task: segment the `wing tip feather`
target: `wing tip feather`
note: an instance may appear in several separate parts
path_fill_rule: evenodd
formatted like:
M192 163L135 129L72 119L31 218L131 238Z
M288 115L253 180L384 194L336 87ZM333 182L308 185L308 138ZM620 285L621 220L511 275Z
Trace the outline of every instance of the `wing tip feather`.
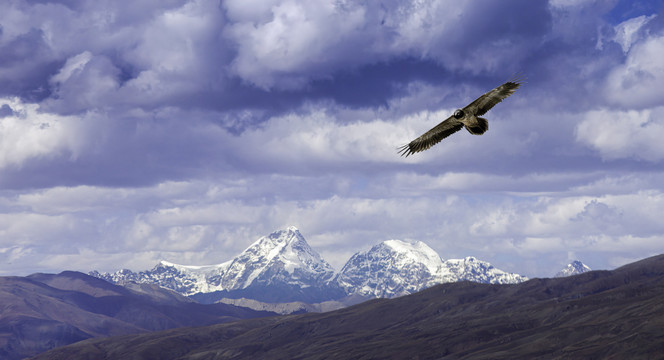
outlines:
M511 83L515 85L514 89L516 89L521 86L521 85L526 83L527 77L523 72L519 71L513 75L511 79L507 81L507 83Z
M410 148L410 144L406 144L397 148L399 154L403 157L407 157L413 154L415 152Z

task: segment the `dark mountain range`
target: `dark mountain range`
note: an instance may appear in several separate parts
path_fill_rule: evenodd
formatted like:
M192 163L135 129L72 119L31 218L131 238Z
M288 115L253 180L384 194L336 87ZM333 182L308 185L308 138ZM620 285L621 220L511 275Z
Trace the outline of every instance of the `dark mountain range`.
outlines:
M535 359L661 359L664 348L664 254L610 271L593 271L569 277L531 280L518 284L484 284L465 281L434 286L415 294L392 299L377 299L336 311L247 320L196 328L185 328L145 334L88 340L39 355L34 360L85 359L348 359Z
M0 359L21 359L50 349L93 337L140 333L186 326L199 326L269 315L273 313L254 311L225 304L202 305L172 291L148 284L130 284L126 287L111 284L103 280L80 273L68 271L58 274L36 274L25 277L0 277Z

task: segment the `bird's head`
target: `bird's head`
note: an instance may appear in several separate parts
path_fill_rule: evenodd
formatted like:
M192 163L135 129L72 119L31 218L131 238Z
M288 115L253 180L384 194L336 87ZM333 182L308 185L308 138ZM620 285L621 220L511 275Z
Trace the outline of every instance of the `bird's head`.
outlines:
M458 109L453 113L454 118L459 119L463 118L465 114L463 110L459 109Z

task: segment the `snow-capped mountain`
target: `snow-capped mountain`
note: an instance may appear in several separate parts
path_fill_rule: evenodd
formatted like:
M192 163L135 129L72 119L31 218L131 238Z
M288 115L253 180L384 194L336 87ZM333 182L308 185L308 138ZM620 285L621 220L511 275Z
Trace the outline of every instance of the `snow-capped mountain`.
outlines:
M438 274L442 271L443 263L439 255L432 249L422 242L417 242L412 244L397 240L389 240L376 245L367 251L355 253L344 266L336 278L337 283L348 293L371 297L391 297L404 295L416 292L422 289L439 283Z
M187 296L216 293L198 300L212 302L224 297L251 297L266 301L324 301L338 296L333 290L329 297L325 294L335 271L322 257L309 246L297 228L290 227L260 238L240 254L231 260L218 265L202 266L185 266L162 261L151 270L135 273L129 270L121 270L115 273L101 274L95 271L90 274L114 283L136 282L143 283L153 283L174 290Z
M369 297L395 297L413 293L437 284L466 280L483 283L503 284L524 282L527 278L517 274L507 273L494 267L490 264L472 257L468 257L464 259L454 259L443 261L435 251L422 242L409 243L397 240L389 240L373 247L368 251L356 253L345 265L336 278L337 283L349 294L356 294Z
M479 260L474 257L467 257L463 259L449 259L444 262L444 271L448 271L451 276L444 274L442 279L453 279L450 281L461 281L465 280L475 282L493 284L513 284L527 281L528 277L513 273L508 273L502 270L496 268L488 262Z
M114 273L100 273L94 270L88 274L108 281L115 284L125 284L131 282L156 284L162 287L173 290L186 296L189 296L200 292L206 293L223 289L215 284L214 279L219 278L225 271L229 264L229 262L217 265L201 266L190 266L180 265L161 260L153 269L136 273L124 268Z
M574 260L564 268L555 275L555 277L563 277L575 275L590 271L591 271L591 268L587 266L580 261Z
M334 275L334 269L316 252L309 245L296 227L289 227L288 229L275 232L266 237L262 237L243 252L232 260L219 279L219 286L225 290L232 290L243 289L253 285L287 284L301 287L322 286L328 283Z
M473 257L443 261L435 251L422 242L409 243L398 240L388 240L373 247L367 251L355 253L336 276L333 268L316 252L309 246L297 228L290 227L260 238L236 257L219 265L189 266L162 261L152 269L136 273L126 269L113 273L101 273L94 271L89 274L117 284L131 282L156 284L165 288L171 289L204 303L212 303L224 298L235 299L245 298L266 302L294 302L318 303L332 300L337 300L350 295L366 297L393 297L409 294L437 284L465 280L494 284L515 283L528 280L523 276L507 273Z

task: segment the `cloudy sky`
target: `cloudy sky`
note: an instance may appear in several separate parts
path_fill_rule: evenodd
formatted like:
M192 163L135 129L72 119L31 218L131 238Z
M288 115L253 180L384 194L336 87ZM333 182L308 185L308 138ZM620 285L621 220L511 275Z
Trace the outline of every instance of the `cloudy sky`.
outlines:
M338 271L352 254L388 239L425 242L446 259L473 256L525 276L551 276L575 258L595 269L608 269L664 251L664 61L664 6L661 1L593 0L508 1L184 0L11 0L0 3L0 275L23 275L39 271L149 269L162 259L181 264L217 264L232 258L264 234L293 225ZM402 159L396 150L474 99L521 72L528 80L515 94L487 113L491 129L481 137L461 131L425 152Z

